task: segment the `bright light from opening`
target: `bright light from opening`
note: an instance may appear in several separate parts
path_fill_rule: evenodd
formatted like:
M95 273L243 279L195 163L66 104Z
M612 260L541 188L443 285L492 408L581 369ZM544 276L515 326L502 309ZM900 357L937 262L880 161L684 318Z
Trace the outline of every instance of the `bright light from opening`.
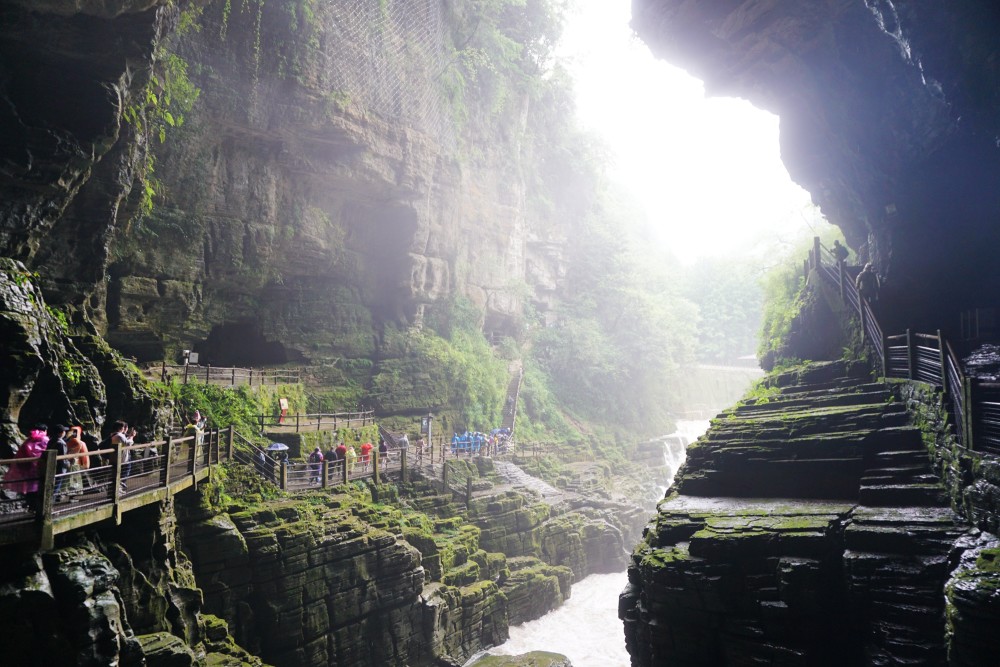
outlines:
M625 185L644 207L656 238L682 261L690 262L702 256L739 254L790 240L824 224L808 193L791 181L779 157L778 118L742 100L704 97L703 84L677 68L656 59L629 28L631 0L578 0L568 20L559 52L574 77L580 123L605 138L616 158L608 174Z

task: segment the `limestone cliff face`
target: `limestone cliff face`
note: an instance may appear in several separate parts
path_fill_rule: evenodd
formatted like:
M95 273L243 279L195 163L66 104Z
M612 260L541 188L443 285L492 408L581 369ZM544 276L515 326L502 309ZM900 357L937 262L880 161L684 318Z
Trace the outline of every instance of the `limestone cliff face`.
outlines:
M209 3L198 21L202 29L180 38L176 45L202 95L183 126L155 151L163 204L120 238L109 284L109 340L127 350L153 358L185 348L199 349L205 361L218 364L371 356L381 323L419 324L454 293L471 299L490 331L517 332L526 284L535 287L541 303L558 284L560 255L538 241L559 240L561 227L546 229L528 200L525 166L534 159L529 144L534 104L525 92L512 87L501 102L481 98L471 86L462 100L449 102L443 85L456 66L441 54L451 38L444 8L438 2L365 4L353 8L336 2L236 7L224 18L224 2Z
M655 53L704 79L709 94L742 97L781 116L781 154L792 178L804 186L831 221L842 227L851 245L873 260L887 277L887 295L908 311L908 322L936 321L938 327L952 318L925 318L936 310L952 314L962 308L993 303L999 275L991 258L998 241L995 220L1000 204L995 184L1000 173L997 112L1000 12L993 3L966 1L943 3L895 3L879 0L834 0L804 3L751 0L708 3L689 0L633 0L633 26Z

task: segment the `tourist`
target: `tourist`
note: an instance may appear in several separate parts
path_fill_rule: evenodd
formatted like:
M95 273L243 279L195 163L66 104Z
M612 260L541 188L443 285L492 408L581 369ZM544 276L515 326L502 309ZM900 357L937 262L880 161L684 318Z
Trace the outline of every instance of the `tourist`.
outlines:
M388 463L388 456L389 450L388 445L385 439L381 439L378 452L380 462L384 465Z
M121 475L122 479L121 486L122 491L126 490L126 479L131 475L131 449L129 449L133 444L136 431L133 427L130 429L126 422L119 420L113 423L113 432L111 438L111 447L115 449L117 454L117 459L121 468Z
M203 425L204 421L201 416L200 412L196 410L184 428L183 433L183 437L192 437L191 445L197 449L201 449L203 442Z
M48 430L48 439L47 450L56 452L56 456L65 456L67 453L67 444L64 438L67 428L61 424L52 425ZM56 475L53 494L59 494L64 483L66 474L69 470L70 466L70 461L66 459L57 460L56 471Z
M855 285L859 294L864 300L870 304L877 302L880 288L880 280L871 263L866 263L863 269L856 278Z
M312 483L316 484L320 484L321 478L322 464L324 457L319 447L317 446L308 458L310 464L310 468L312 472L311 479Z
M373 446L371 443L367 441L361 445L360 452L360 456L363 472L368 472L371 459L371 453Z
M88 487L93 485L86 472L90 466L90 459L87 445L82 439L82 428L74 425L70 430L70 436L66 442L67 453L76 456L70 462L69 470L70 474L67 484L68 492L81 492L86 481Z
M348 475L353 474L357 457L357 453L352 445L347 446L346 453L346 458L348 470Z
M838 265L843 264L846 260L849 254L848 249L839 242L840 241L835 239L832 253Z
M47 429L46 424L36 424L31 429L28 436L19 447L15 455L16 459L26 459L27 461L12 464L4 479L4 490L18 494L32 496L38 492L39 480L41 475L40 458L46 450L48 442Z
M80 421L76 421L71 425L71 429L79 429L79 437L86 446L89 454L88 458L91 466L98 467L105 464L102 455L93 453L101 449L99 438L94 435L87 430Z
M451 450L453 454L457 454L459 449L460 443L460 439L457 433L453 433L453 437L451 440Z

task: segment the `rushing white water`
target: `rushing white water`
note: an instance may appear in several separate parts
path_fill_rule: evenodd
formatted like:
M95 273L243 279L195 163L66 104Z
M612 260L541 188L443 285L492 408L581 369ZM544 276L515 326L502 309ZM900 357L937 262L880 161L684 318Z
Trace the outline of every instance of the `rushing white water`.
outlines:
M623 626L617 616L618 597L628 581L625 572L620 573L592 575L573 585L570 599L559 608L536 620L510 628L510 639L502 645L491 649L487 653L495 655L517 655L533 651L547 651L563 654L569 658L574 667L629 667L630 660L624 644ZM686 446L706 431L710 423L706 421L679 421L675 433L663 437L667 444L666 461L671 470L671 477L684 460Z
M571 598L559 608L534 621L511 627L509 640L499 647L490 649L489 653L496 655L515 655L541 650L563 654L569 658L574 667L630 667L629 655L625 649L623 627L617 616L618 598L627 581L626 573L592 575L573 585Z

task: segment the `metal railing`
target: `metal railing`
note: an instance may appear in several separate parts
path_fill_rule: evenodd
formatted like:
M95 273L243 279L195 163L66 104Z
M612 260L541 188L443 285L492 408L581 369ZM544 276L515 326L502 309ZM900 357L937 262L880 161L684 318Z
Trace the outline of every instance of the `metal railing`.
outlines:
M842 299L858 313L865 341L875 353L884 377L917 381L936 386L940 391L957 439L965 447L971 450L1000 454L1000 384L967 377L963 373L961 364L952 347L939 330L934 335L909 331L885 337L868 302L859 295L853 280L853 269L836 260L830 252L816 239L804 266L806 274L811 267L829 284L839 289Z
M258 415L257 418L261 431L282 432L292 432L334 430L341 428L358 428L375 424L374 411L368 411L332 413L299 414L279 416L269 415Z
M44 550L52 547L55 534L112 518L120 522L123 512L157 502L206 478L212 466L228 460L251 468L256 474L288 492L305 491L370 479L379 484L386 476L408 481L410 465L423 470L424 476L439 480L441 488L472 501L472 479L466 480L465 489L451 488L447 460L512 453L514 446L512 437L488 443L471 441L455 443L443 436L418 447L391 449L382 455L377 450L346 460L333 459L320 462L277 460L269 452L229 427L225 429L212 429L201 434L61 456L47 450L41 457L0 460L0 466L7 469L21 468L18 474L0 477L0 544L38 540Z
M243 385L256 386L300 383L302 375L302 368L273 368L261 369L234 367L216 367L209 364L204 366L192 364L184 365L170 365L163 363L159 368L160 380L165 383L175 381L183 384L197 383L236 386ZM152 370L155 374L157 369L154 365Z
M232 458L234 433L232 428L225 430L213 429L200 435L104 449L91 452L57 455L55 451L46 451L39 457L0 460L0 466L8 470L0 484L0 544L39 540L43 549L51 548L55 534L110 518L120 521L123 512L158 501L182 489L194 486L208 475L211 466Z

